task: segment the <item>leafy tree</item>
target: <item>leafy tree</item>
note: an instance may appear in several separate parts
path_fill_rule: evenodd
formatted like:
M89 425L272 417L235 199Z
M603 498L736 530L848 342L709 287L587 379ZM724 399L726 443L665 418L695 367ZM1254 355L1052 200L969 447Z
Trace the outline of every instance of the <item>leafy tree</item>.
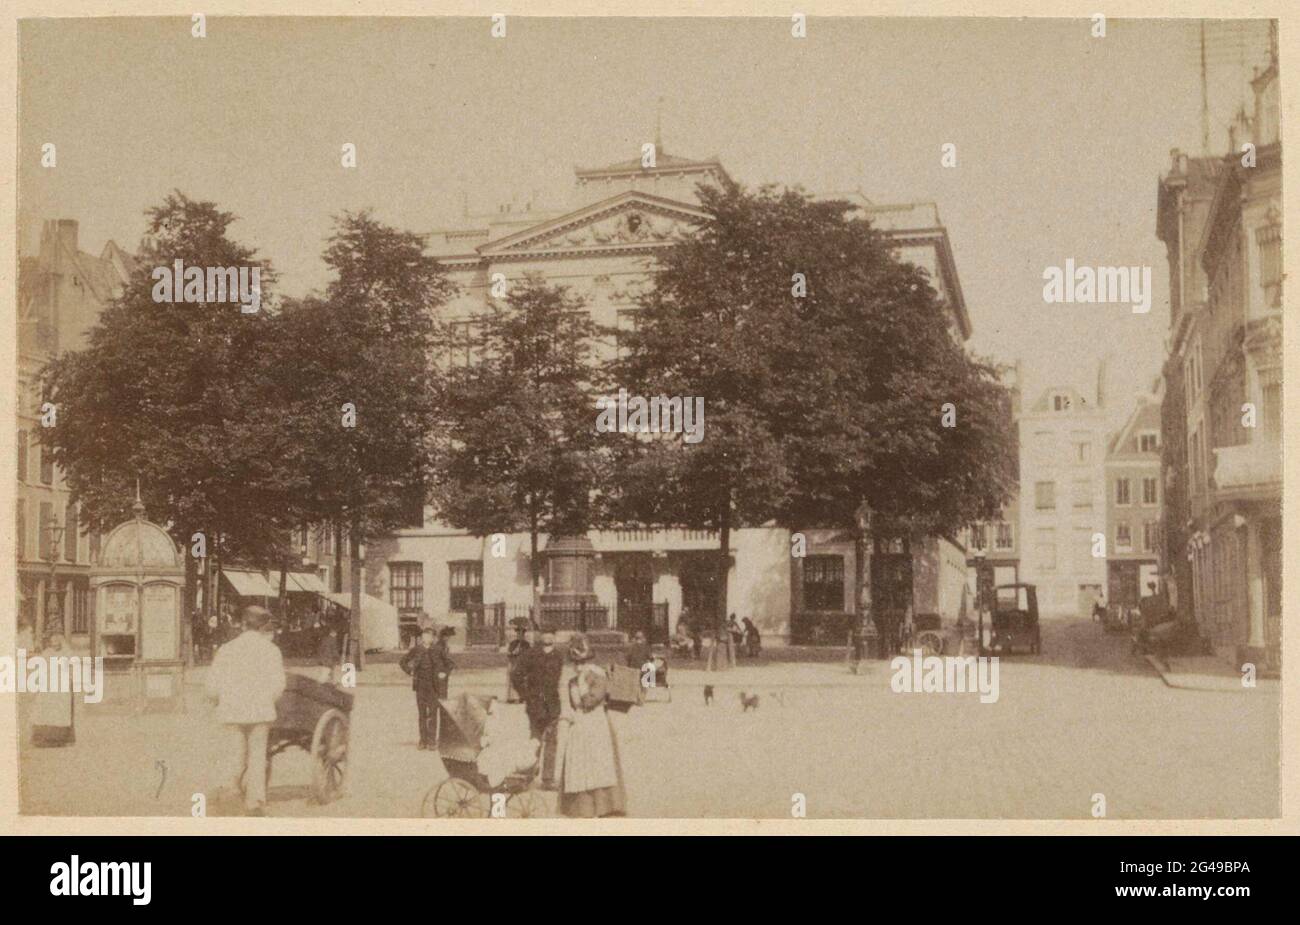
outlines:
M431 454L440 386L433 362L437 311L454 290L435 258L425 253L421 236L385 226L365 211L340 215L323 257L334 274L324 293L287 303L274 326L277 439L271 449L295 486L300 522L346 526L351 554L352 640L360 640L361 544L421 518L431 470Z
M950 333L945 310L922 270L895 258L885 240L845 202L815 200L800 191L764 187L752 193L731 183L700 189L701 202L712 218L662 259L654 288L643 298L629 357L618 364L616 379L632 392L704 397L707 414L704 440L693 445L679 438L624 445L628 478L617 487L619 510L647 521L719 530L718 618L726 618L729 529L774 521L790 527L844 526L857 537L859 565L865 558L861 515L869 509L891 524L926 533L945 533L997 510L1013 481L1015 453L1005 395L991 366L969 358ZM944 427L944 404L954 405L956 426Z
M443 350L474 350L473 362L452 365L446 381L445 424L438 447L434 502L441 520L477 536L519 531L529 533L532 585L535 595L540 572L539 534L567 535L584 533L598 518L602 460L600 435L596 431L595 399L599 391L594 353L601 333L581 299L562 286L549 286L536 276L530 276L512 288L503 301L491 301L471 345L448 337Z
M186 551L186 607L193 607L197 568L191 550L192 534L203 532L209 554L261 556L278 548L284 528L284 472L261 451L270 424L260 407L268 355L273 271L253 250L232 240L227 232L236 217L210 202L192 200L177 190L148 212L148 231L137 252L137 267L120 296L107 306L89 334L86 349L57 356L44 370L44 388L57 407L57 426L41 429L41 441L60 467L81 507L82 529L104 531L128 516L137 479L150 517L166 526ZM198 301L155 301L154 268L170 271L178 259L187 267L258 267L261 275L261 309L251 314L205 290Z

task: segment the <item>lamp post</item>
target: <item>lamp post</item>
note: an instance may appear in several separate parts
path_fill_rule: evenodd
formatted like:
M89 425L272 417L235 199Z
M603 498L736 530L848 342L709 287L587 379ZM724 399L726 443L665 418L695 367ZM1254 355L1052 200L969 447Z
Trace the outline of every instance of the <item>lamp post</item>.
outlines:
M66 528L58 523L56 515L47 528L50 535L48 554L50 565L50 572L45 599L45 614L41 625L37 627L36 644L43 647L45 635L50 632L62 632L63 621L57 588L57 567L60 548Z

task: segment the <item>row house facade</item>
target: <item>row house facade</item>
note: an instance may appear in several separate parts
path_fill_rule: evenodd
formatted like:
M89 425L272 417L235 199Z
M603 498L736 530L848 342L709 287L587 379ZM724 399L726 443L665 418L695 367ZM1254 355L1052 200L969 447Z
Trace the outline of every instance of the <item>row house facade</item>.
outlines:
M1105 522L1104 450L1105 413L1102 407L1104 368L1099 366L1096 391L1088 395L1075 385L1052 385L1038 392L1032 402L1028 402L1019 418L1020 456L1020 491L1019 506L1021 547L1025 552L1020 563L1021 580L1037 585L1039 607L1044 613L1067 614L1087 613L1103 591L1105 579L1105 559L1094 555L1094 534L1102 530Z
M1179 457L1166 458L1166 481L1185 485L1185 529L1166 543L1170 563L1181 557L1188 565L1179 594L1218 653L1279 671L1281 655L1281 486L1282 368L1281 153L1276 61L1254 80L1254 114L1239 113L1230 131L1230 153L1204 174L1195 202L1200 233L1192 239L1184 222L1181 234L1172 235L1173 221L1187 208L1179 200L1191 167L1181 157L1161 184L1161 235L1173 255L1196 268L1190 273L1182 267L1182 282L1194 284L1171 319L1174 329L1166 372L1166 390L1180 387L1181 422L1165 422L1165 429L1185 436Z
M1021 580L1020 489L1002 507L996 519L972 524L962 538L967 551L968 593L972 605L991 604L991 592L996 586L1016 583ZM1019 435L1022 369L1018 362L1003 373L1002 379L1009 392L1012 418L1015 426L1017 445L1019 445ZM1017 481L1019 476L1017 459Z
M639 160L575 171L574 201L561 211L543 211L530 204L505 206L490 215L467 218L466 227L430 234L427 241L461 291L447 311L464 332L463 345L451 362L472 362L477 320L487 312L494 275L501 274L509 284L533 272L584 297L596 323L621 331L636 325L637 299L652 284L657 256L688 235L705 214L696 196L696 185L727 176L719 160L677 158L658 149L653 168ZM533 601L527 533L507 534L504 545L439 524L428 507L422 522L373 544L366 590L391 602L410 619L425 617L468 629L473 642L479 613L521 617ZM823 635L841 641L848 614L854 612L854 538L833 530L806 529L807 556L793 557L790 531L765 525L732 530L728 598L732 611L752 619L770 642L814 641ZM688 610L694 618L715 618L717 534L709 530L669 529L591 530L587 592L610 628L627 630L649 623L662 638ZM954 619L963 600L965 549L954 540L882 538L870 559L872 588L906 588L915 612L943 609ZM949 312L952 334L960 343L970 336L970 326L947 234L932 203L881 206L858 196L845 197L889 236L901 259L926 267ZM551 580L549 558L542 571L547 591ZM602 349L617 352L617 340Z
M1158 593L1161 584L1159 559L1163 491L1160 468L1160 401L1157 395L1139 396L1134 412L1108 444L1105 462L1106 500L1106 590L1108 603L1137 606L1142 598Z
M85 333L93 326L107 302L120 293L134 266L134 259L110 240L97 256L79 249L79 222L69 219L44 221L36 255L20 257L17 318L16 455L15 553L17 565L17 622L35 630L39 622L46 633L61 627L75 648L86 649L90 646L92 616L89 589L89 567L98 554L100 536L80 530L77 508L61 472L38 442L43 419L40 374L47 361L61 352L81 348Z

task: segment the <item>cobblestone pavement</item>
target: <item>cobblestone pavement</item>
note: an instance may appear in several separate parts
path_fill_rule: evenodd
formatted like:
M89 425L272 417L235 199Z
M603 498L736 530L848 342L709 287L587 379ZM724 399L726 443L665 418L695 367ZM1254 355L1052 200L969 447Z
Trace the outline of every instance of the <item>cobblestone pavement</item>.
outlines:
M672 701L614 715L633 817L789 817L793 794L805 794L808 817L919 818L1090 818L1094 794L1104 794L1109 818L1262 818L1279 814L1279 692L1275 683L1240 691L1193 691L1168 688L1144 660L1130 654L1127 637L1105 635L1097 624L1078 620L1045 622L1043 655L1002 659L999 701L983 705L976 694L907 694L891 692L889 663L872 661L856 676L841 662L769 664L709 675L694 668L672 669ZM225 736L193 684L187 714L130 715L106 706L79 712L75 747L21 750L21 806L24 813L94 815L189 815L193 793L206 794L210 816L237 811L222 793ZM348 793L327 807L309 802L310 768L305 754L294 750L275 759L269 813L276 816L418 816L424 794L446 776L436 753L416 750L414 697L392 666L375 666L364 673L353 714ZM501 670L474 670L454 674L452 689L501 694ZM760 694L759 710L741 713L740 690ZM706 682L715 686L715 703L706 707L702 694Z

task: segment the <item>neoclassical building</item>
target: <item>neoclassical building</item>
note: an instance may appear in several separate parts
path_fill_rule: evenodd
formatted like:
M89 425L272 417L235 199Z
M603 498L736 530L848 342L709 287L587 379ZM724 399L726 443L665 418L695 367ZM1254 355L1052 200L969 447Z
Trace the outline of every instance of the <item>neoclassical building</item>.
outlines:
M694 225L707 217L696 195L697 185L727 176L718 159L693 160L658 151L652 168L638 160L575 170L574 203L563 211L544 211L513 205L428 236L430 250L441 258L461 292L448 311L462 334L449 362L473 362L475 325L486 312L493 282L509 285L534 272L585 297L597 324L628 331L636 324L636 299L651 283L658 255L691 233ZM527 534L508 535L505 556L492 556L490 538L473 536L437 523L427 507L424 522L373 545L368 586L408 615L425 614L440 622L469 627L471 641L491 641L494 634L479 623L526 613L532 598ZM733 530L728 596L731 610L754 620L771 643L839 634L844 615L852 611L854 565L852 538L829 531L809 531L806 559L792 558L789 531L772 527ZM696 616L713 614L717 535L711 531L626 529L589 533L595 556L591 588L612 627L627 629L651 620L660 635L675 625L684 607ZM948 237L933 203L880 206L855 193L844 195L892 237L901 257L926 268L951 313L951 330L959 343L969 337L970 326ZM935 540L916 552L897 542L881 550L881 561L914 582L917 612L942 611L953 619L963 604L965 548ZM605 349L619 350L617 339Z

